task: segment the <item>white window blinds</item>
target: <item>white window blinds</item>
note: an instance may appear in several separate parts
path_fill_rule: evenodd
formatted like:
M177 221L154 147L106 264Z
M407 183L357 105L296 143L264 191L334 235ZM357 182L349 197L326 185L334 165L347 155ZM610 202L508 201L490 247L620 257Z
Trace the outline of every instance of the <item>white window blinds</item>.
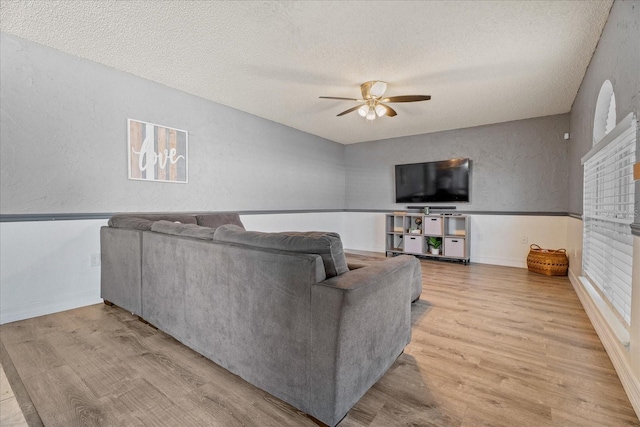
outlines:
M583 216L584 222L583 267L584 273L628 328L630 323L633 256L633 238L630 225L634 220L635 187L633 177L633 166L636 160L636 132L637 124L634 116L631 114L624 119L589 152L582 160L584 167L584 205Z

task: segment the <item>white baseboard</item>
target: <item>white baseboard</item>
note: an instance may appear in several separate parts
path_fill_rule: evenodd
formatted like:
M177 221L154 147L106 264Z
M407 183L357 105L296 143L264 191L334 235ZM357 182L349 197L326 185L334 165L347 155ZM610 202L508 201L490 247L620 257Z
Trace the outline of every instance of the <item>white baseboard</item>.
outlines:
M102 299L95 290L69 295L65 295L64 298L58 298L53 300L34 302L13 307L6 309L0 311L0 324L3 324L26 319L45 315L99 303L102 303Z
M571 271L569 271L569 278L586 312L610 359L634 410L640 419L640 381L634 374L629 363L627 351L625 347L619 341L615 333L610 327L594 301L592 299L579 278Z
M522 268L527 268L526 257L524 260L519 258L488 257L484 256L472 256L471 261L477 263L504 266Z

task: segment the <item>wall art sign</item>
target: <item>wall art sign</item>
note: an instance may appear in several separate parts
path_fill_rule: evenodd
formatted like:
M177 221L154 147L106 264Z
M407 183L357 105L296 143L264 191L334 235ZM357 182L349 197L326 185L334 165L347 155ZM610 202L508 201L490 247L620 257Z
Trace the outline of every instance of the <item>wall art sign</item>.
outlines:
M128 179L164 182L188 183L188 132L186 131L136 120L128 119Z

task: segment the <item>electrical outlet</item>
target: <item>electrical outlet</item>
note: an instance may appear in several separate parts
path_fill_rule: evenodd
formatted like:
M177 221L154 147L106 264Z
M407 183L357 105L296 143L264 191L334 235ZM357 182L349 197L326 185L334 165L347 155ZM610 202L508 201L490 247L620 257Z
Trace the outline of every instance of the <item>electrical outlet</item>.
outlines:
M101 254L99 253L95 254L91 254L91 267L97 267L101 265Z
M521 239L521 243L524 244L528 244L528 237L526 236L522 236Z

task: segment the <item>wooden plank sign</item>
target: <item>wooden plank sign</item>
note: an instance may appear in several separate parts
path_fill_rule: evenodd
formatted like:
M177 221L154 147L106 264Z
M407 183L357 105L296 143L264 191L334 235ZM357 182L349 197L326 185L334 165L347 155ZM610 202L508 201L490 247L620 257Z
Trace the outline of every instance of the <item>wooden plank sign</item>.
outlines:
M128 119L128 157L129 179L164 182L188 183L188 132L151 123Z

